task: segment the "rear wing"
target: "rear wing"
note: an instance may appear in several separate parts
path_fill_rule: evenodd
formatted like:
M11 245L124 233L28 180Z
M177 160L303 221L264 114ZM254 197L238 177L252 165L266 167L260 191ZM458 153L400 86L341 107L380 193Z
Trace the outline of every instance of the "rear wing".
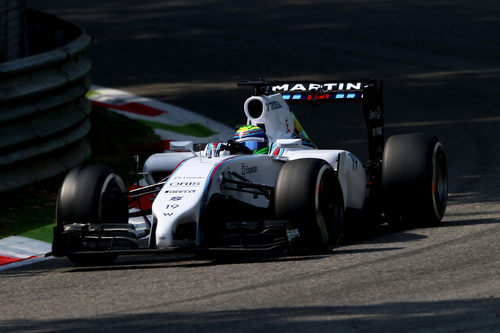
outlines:
M381 161L384 143L383 108L383 84L377 85L377 81L373 79L365 80L340 80L318 81L282 81L260 80L246 80L238 81L238 86L252 86L254 89L254 95L270 95L279 93L288 104L329 104L352 103L362 104L364 117L367 128L369 149L369 159L373 161Z

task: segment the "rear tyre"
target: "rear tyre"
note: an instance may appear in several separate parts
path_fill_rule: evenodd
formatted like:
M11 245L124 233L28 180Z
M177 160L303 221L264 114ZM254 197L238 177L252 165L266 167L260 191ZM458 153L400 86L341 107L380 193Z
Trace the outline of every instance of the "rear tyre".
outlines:
M285 163L281 169L276 182L274 198L275 218L287 221L286 230L291 252L296 253L319 252L330 252L337 244L341 234L343 223L344 205L342 191L336 175L330 164L320 159L300 159Z
M57 199L56 216L57 229L62 230L65 224L78 223L128 223L128 206L125 186L120 176L108 167L96 165L89 165L77 167L70 171L65 178ZM68 259L77 264L93 265L106 264L113 262L116 258L116 255L109 255L104 253L95 255L67 254Z
M385 214L389 219L389 223L398 224L404 222L419 226L428 226L437 225L442 219L446 210L448 191L448 182L447 163L443 145L437 137L424 134L405 134L390 137L385 144L382 161L382 188Z

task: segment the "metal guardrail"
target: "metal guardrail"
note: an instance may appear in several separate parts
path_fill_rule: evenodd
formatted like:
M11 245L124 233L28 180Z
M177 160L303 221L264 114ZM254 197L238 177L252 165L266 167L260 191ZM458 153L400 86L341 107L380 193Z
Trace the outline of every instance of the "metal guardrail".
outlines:
M85 95L90 87L89 73L91 66L89 60L85 58L84 52L91 42L90 36L72 24L61 20L53 16L28 9L28 39L31 56L0 64L0 192L6 192L61 173L81 162L90 155L90 147L85 138L91 128L88 118L91 108L90 103Z

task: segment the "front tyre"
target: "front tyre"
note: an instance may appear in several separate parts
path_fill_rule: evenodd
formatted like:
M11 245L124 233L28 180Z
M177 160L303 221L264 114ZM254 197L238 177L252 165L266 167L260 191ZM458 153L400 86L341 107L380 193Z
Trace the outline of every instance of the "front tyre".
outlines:
M97 165L78 166L71 170L65 178L58 194L56 210L56 231L62 232L65 224L80 223L87 223L98 224L113 223L124 224L128 223L128 206L125 186L120 176L108 167ZM66 255L73 263L90 265L113 263L117 256L105 254L85 255L74 253ZM84 250L74 237L66 241L58 239L55 234L52 252L57 253Z
M404 134L390 137L385 144L382 161L382 189L385 214L391 223L409 222L418 226L437 225L442 219L446 210L448 191L448 180L447 163L443 145L437 137L424 134Z
M291 252L295 253L316 252L329 252L337 245L341 234L343 222L344 206L342 191L337 177L331 165L322 159L300 159L286 162L281 169L276 182L274 197L275 217L287 221L286 230Z

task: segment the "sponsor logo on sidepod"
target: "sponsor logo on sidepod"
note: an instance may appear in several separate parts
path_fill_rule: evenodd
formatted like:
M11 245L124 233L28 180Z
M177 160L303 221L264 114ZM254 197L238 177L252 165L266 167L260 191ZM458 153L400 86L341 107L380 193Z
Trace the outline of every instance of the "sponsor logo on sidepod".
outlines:
M256 173L258 171L258 167L256 166L251 166L251 167L245 164L242 164L241 169L242 176L243 175L254 173Z

